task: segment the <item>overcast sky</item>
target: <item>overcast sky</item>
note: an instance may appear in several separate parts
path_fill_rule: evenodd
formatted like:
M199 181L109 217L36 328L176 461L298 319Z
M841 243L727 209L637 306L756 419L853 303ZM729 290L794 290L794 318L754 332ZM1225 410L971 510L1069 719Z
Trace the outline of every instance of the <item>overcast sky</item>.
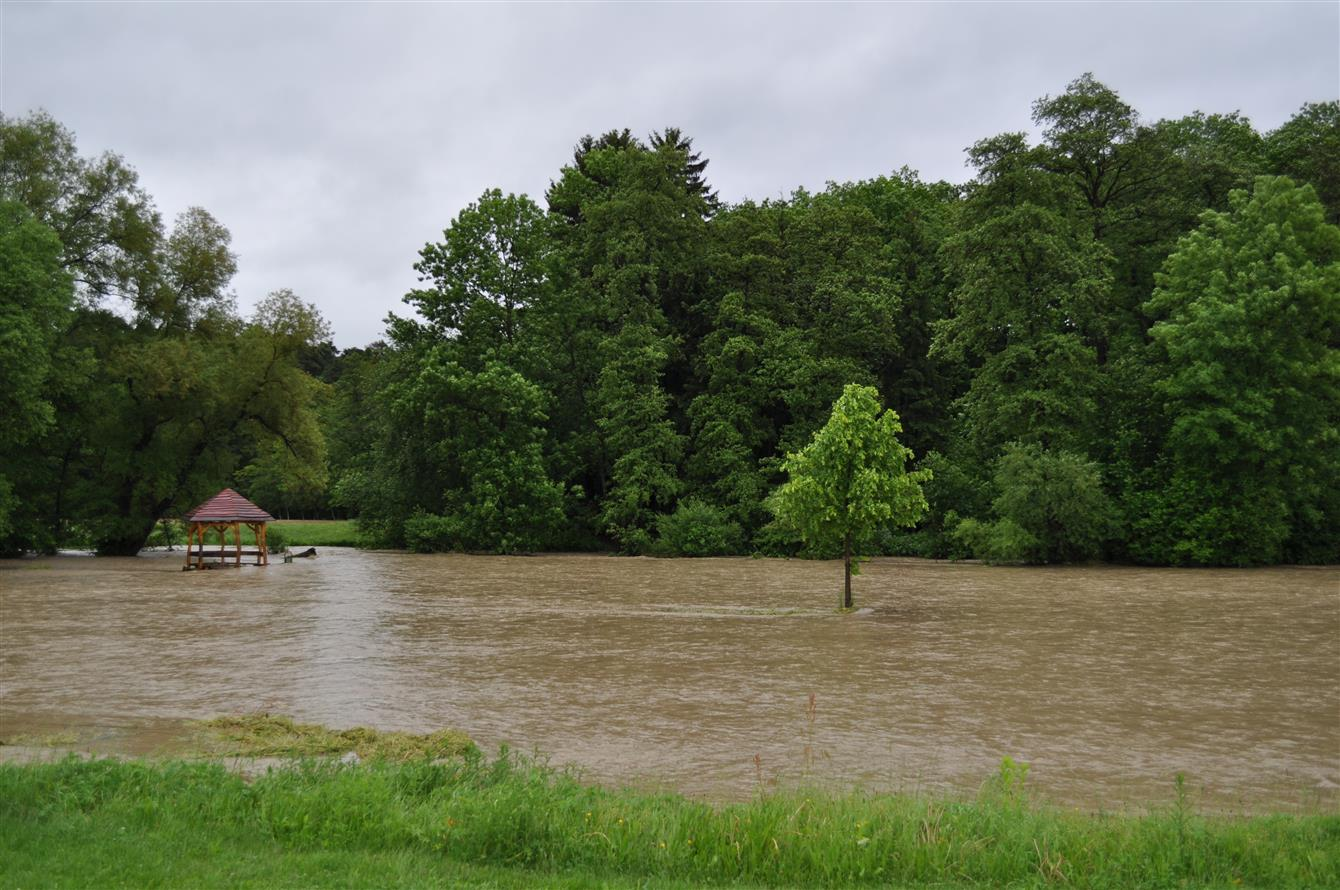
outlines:
M1280 125L1303 103L1340 97L1340 3L1032 3L493 5L430 3L5 3L0 24L0 107L8 116L43 107L75 132L84 155L112 149L129 160L168 221L190 205L204 206L231 230L240 268L234 284L244 310L271 290L289 286L324 312L341 347L363 345L381 336L384 317L413 285L416 252L487 187L527 193L539 200L581 135L629 126L637 134L678 125L710 161L707 176L725 200L758 199L913 167L927 179L965 180L963 149L978 139L1007 130L1030 130L1030 103L1090 70L1150 120L1193 112L1243 112L1263 131Z

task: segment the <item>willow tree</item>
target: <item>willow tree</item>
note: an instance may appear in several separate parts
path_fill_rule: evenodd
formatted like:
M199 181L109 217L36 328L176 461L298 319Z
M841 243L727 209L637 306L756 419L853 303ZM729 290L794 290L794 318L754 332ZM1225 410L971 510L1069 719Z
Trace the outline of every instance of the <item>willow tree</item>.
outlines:
M921 483L932 478L929 470L907 472L906 465L913 453L897 440L902 427L897 413L891 409L881 412L877 389L850 383L835 403L827 423L801 452L788 455L782 467L790 477L770 498L769 506L782 524L794 529L811 549L829 551L841 548L844 562L843 608L852 608L851 579L854 561L875 531L886 526L912 527L928 510Z

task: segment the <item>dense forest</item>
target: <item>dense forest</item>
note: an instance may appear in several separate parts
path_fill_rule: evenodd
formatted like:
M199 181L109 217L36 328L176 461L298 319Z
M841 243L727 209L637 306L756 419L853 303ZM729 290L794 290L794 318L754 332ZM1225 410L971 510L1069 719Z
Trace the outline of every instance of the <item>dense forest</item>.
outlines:
M913 170L762 202L722 203L690 138L674 128L639 137L624 129L582 138L540 201L487 190L420 251L406 313L388 318L384 341L340 352L315 306L280 289L242 318L229 288L236 265L227 229L202 208L189 209L168 227L122 157L81 157L71 132L42 112L0 121L0 551L12 554L73 544L133 554L155 527L228 483L278 515L353 515L370 544L418 549L506 552L580 548L669 555L799 552L797 535L768 509L786 457L811 441L846 384L872 385L900 417L913 468L927 471L928 518L913 530L885 528L864 544L875 552L1036 563L1100 559L1151 564L1227 565L1340 561L1340 101L1307 104L1279 129L1263 134L1236 112L1149 122L1088 74L1032 105L1040 143L1021 132L989 136L967 149L974 175L965 185L923 182Z

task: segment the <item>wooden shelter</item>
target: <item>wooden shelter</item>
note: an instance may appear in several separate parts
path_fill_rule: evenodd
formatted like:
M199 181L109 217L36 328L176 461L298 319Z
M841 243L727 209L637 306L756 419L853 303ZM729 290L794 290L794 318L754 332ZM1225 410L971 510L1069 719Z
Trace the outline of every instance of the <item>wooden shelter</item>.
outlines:
M188 524L188 537L185 569L206 567L205 558L220 560L209 565L242 565L243 556L256 557L255 566L269 565L266 541L266 523L272 521L274 517L231 489L225 489L187 513L183 518ZM251 529L255 540L254 549L243 550L241 531L243 524ZM216 532L218 537L218 550L206 550L206 534L211 531ZM230 530L234 543L230 549L227 538Z

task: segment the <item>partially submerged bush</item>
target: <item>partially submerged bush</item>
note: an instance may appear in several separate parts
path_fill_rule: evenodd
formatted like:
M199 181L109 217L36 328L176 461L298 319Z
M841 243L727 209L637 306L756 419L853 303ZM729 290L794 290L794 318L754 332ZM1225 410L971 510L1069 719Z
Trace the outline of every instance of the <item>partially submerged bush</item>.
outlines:
M657 523L658 538L655 550L661 555L698 557L727 555L740 552L743 536L741 526L732 520L726 511L696 498L685 498L672 514L661 516Z
M409 550L420 553L443 552L463 549L461 522L452 517L422 512L417 512L404 522L404 532L405 544Z
M270 525L266 530L266 544L268 552L273 553L281 552L288 544L288 539L284 532L280 529Z
M1038 558L1040 551L1038 539L1010 519L1003 519L993 522L983 522L973 519L964 519L955 527L952 537L960 553L969 553L992 564L1025 564L1043 561Z
M1114 512L1110 499L1104 491L1098 466L1073 452L1045 450L1038 445L1008 445L997 466L993 482L998 493L992 504L996 520L963 519L950 533L954 544L991 563L1055 563L1080 561L1097 557L1114 527Z

